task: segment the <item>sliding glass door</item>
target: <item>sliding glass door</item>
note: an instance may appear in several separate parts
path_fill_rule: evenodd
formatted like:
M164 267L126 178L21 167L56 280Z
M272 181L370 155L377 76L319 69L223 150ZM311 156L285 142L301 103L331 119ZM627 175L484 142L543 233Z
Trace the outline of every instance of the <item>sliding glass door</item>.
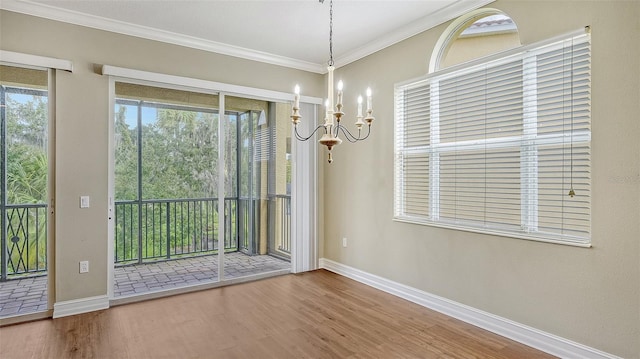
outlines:
M275 138L275 124L288 118L276 121L275 112L268 112L280 104L224 95L224 117L220 113L218 95L116 82L114 116L114 249L114 297L125 297L188 286L277 272L286 273L291 269L286 253L274 257L269 240L270 224L288 225L289 221L270 219L275 215L281 216L287 212L277 212L269 204L268 187L272 171L271 151L277 147L275 142L287 140Z
M49 158L48 154L49 138L48 71L0 65L1 164L0 169L0 185L2 189L0 197L1 238L0 243L0 318L44 311L48 310L47 248L48 244L47 225Z

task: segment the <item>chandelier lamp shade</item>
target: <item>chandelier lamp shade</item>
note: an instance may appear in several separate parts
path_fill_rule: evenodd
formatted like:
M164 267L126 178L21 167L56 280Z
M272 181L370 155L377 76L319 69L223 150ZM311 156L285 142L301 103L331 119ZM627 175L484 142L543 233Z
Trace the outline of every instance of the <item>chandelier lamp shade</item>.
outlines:
M306 141L310 139L323 128L324 132L319 141L320 144L327 147L329 164L333 162L331 151L333 147L342 143L341 135L351 143L359 142L368 138L371 132L371 125L374 119L372 115L372 91L368 87L366 91L367 102L366 115L363 117L363 99L360 95L357 100L357 114L355 124L357 130L357 134L351 133L341 122L345 114L343 111L343 91L344 83L340 80L335 88L334 86L334 78L333 43L332 39L333 31L333 0L330 0L330 24L329 41L330 55L327 69L328 87L328 95L325 103L326 109L324 124L317 126L313 132L307 136L302 136L298 131L298 125L302 118L299 105L300 95L300 87L296 85L294 91L294 100L291 117L296 138L301 141ZM362 128L366 123L367 129L366 135L363 135ZM334 93L337 88L337 94L335 104L334 103ZM325 0L319 0L321 4Z

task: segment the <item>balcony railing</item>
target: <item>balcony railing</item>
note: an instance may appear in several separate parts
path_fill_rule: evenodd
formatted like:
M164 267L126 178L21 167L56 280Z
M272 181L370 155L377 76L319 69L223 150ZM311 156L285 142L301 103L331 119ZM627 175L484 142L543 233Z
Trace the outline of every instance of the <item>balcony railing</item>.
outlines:
M213 198L124 201L115 201L115 263L120 264L142 263L148 261L166 260L198 255L214 254L218 252L220 239L224 241L224 252L241 251L250 254L257 254L256 238L260 233L260 199L225 198L224 213L224 234L220 236L218 222L218 198ZM277 210L275 214L277 226L275 246L283 257L290 255L290 196L276 196Z
M247 249L245 240L251 231L253 236L258 236L259 201L234 198L226 198L224 206L224 233L220 235L218 224L218 198L201 198L199 199L178 199L131 201L116 201L114 236L115 262L120 265L179 258L188 256L212 254L217 253L220 241L223 240L225 252ZM6 235L2 236L1 247L4 251L0 268L0 280L16 279L25 276L46 274L47 266L47 204L23 204L21 205L6 205ZM273 215L269 225L273 226L273 236L270 245L270 254L288 258L291 250L290 218L291 214L291 203L290 196L279 195L269 197L269 210ZM254 205L253 229L249 224L249 213L247 209L251 201Z
M5 205L6 215L6 231L2 236L1 246L3 253L0 268L0 280L4 280L22 277L26 275L45 274L47 269L47 204L26 204L14 205Z
M275 217L276 226L275 229L276 246L277 250L290 255L291 251L291 197L287 195L275 195L272 200L275 206Z
M148 260L157 260L177 258L192 255L217 253L221 236L223 238L225 251L234 251L238 249L237 236L237 226L235 222L237 215L237 198L226 198L224 208L224 234L220 236L218 223L218 198L201 198L199 199L177 199L130 201L115 201L115 262L124 264L131 263L141 263Z

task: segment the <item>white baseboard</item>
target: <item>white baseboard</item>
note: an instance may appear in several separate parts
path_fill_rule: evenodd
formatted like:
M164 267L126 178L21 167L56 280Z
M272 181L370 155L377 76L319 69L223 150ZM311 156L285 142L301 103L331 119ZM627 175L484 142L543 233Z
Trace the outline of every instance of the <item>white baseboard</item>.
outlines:
M492 314L451 300L416 289L354 268L322 257L319 261L320 267L404 299L458 319L550 354L563 358L616 359L621 358L581 344Z
M53 318L57 318L79 314L100 310L107 309L109 308L109 301L108 296L104 295L105 296L97 296L60 302L54 303Z

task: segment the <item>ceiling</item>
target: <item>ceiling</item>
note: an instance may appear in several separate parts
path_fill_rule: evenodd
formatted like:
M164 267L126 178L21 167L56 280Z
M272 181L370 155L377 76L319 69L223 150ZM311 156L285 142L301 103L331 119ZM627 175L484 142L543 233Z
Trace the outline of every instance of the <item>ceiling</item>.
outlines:
M284 66L320 73L326 72L326 64L329 57L329 0L322 3L316 0L113 0L1 0L0 8L84 26L131 35ZM333 52L336 67L342 66L493 1L489 0L335 0L333 7Z

